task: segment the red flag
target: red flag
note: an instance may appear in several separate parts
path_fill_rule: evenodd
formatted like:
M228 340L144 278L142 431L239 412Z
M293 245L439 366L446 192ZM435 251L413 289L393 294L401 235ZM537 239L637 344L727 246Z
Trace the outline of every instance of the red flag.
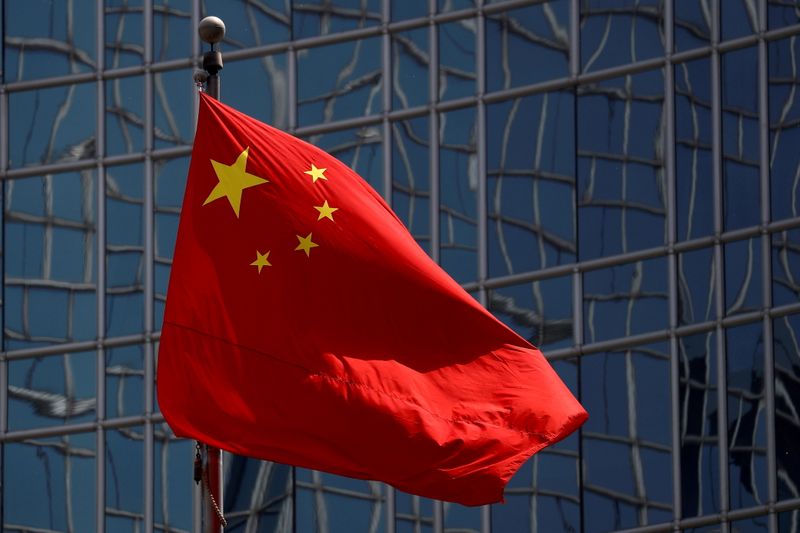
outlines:
M162 412L175 433L236 453L358 478L380 480L412 494L473 505L502 501L503 487L528 457L574 431L588 416L538 350L493 317L428 257L377 193L352 170L327 153L203 95L172 268L158 361L158 395Z

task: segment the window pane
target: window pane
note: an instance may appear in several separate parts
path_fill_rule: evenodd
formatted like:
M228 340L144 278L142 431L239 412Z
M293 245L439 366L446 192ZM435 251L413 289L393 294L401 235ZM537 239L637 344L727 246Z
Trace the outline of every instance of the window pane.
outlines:
M724 214L725 229L729 230L758 224L760 220L760 207L758 103L757 76L752 74L758 70L756 47L752 47L722 55L722 119Z
M587 343L626 337L641 333L666 329L668 301L667 284L667 265L666 258L658 258L645 261L640 261L588 272L584 274L583 312L584 316L584 335Z
M724 244L725 258L725 296L727 315L757 310L763 308L762 283L761 252L760 238L744 240Z
M262 0L255 2L248 0L204 0L201 4L202 17L212 15L221 18L229 29L224 42L224 49L245 48L289 40L291 27L290 2L286 0ZM168 0L171 5L175 0ZM235 34L230 33L235 27Z
M571 277L561 277L489 290L488 296L488 307L493 314L531 343L543 350L548 350L571 346L573 338L572 303L572 284Z
M294 467L230 454L225 456L225 461L229 465L225 470L225 496L224 513L228 521L229 531L245 531L250 528L255 531L265 531L277 533L293 533L293 527L293 473ZM307 514L310 509L306 508L302 511Z
M345 31L379 24L381 20L381 0L292 0L293 38L297 39Z
M440 163L439 167L440 181L439 187L440 199L439 217L440 229L440 263L456 281L463 282L475 280L477 276L477 200L478 176L475 119L475 108L440 114Z
M144 347L140 345L109 348L105 351L106 364L106 373L105 377L106 389L106 417L111 418L140 415L144 409Z
M726 330L727 374L727 423L729 453L730 505L732 509L743 508L766 504L768 500L766 462L766 422L764 384L763 328L761 322Z
M572 262L576 259L574 153L574 97L568 91L526 97L487 106L488 130L496 133L487 136L487 161L488 185L487 189L489 268L490 276L512 274Z
M773 305L795 304L800 299L800 252L800 229L782 231L772 235L772 285Z
M380 65L381 51L381 42L379 38L369 38L360 40L345 42L298 51L297 67L298 77L298 120L300 125L304 125L328 122L378 113L382 111L381 87L382 83L382 70Z
M105 68L115 68L139 65L144 64L144 42L143 38L144 24L144 9L142 0L104 0L105 26Z
M143 76L117 78L105 81L106 94L105 107L105 137L106 155L114 155L126 153L141 152L144 147L144 128L145 124L144 107L144 93L146 89Z
M144 207L143 196L144 170L143 164L136 164L110 167L106 170L106 267L106 335L111 336L130 334L141 332L144 325L143 262L144 253L143 226Z
M748 0L726 0L720 3L722 40L726 40L744 36L754 33L758 31L758 8L755 2Z
M773 325L774 336L773 341L775 383L775 421L778 494L779 500L800 498L800 464L796 451L797 442L800 441L800 422L797 415L800 410L800 315L795 314L776 319ZM782 531L798 531L798 511L781 516ZM794 524L794 529L783 529L783 524Z
M429 71L430 55L428 41L428 27L421 28L392 34L392 80L393 108L406 108L424 105L429 101Z
M226 63L224 81L222 90L224 102L240 111L280 129L285 129L288 125L288 95L287 58L285 54L278 54L240 61Z
M192 32L196 30L191 25L191 14L192 4L191 0L154 0L153 5L153 47L154 61L159 62L171 59L183 58L191 55Z
M106 453L105 462L105 519L105 526L107 531L135 533L142 530L144 497L143 490L143 476L144 472L143 453L144 432L141 426L116 430L107 430L105 438Z
M5 181L5 237L4 241L5 311L4 337L6 350L35 345L94 339L96 335L96 186L94 169L84 171Z
M800 216L800 152L796 149L800 142L800 82L797 76L798 67L800 67L800 41L795 37L769 43L769 88L770 158L772 219L776 220Z
M3 491L4 522L3 529L9 531L72 531L95 532L96 500L95 480L96 474L96 436L92 433L33 439L17 443L4 443L3 484L7 489Z
M12 431L58 425L93 421L96 416L96 372L97 356L95 352L81 352L28 359L12 360L8 362L8 429Z
M716 335L712 332L678 338L679 357L679 372L681 461L682 507L684 518L719 512L720 507L719 460L719 445L717 415L717 391L718 387L716 347Z
M89 159L96 157L96 85L91 83L56 87L22 92L9 93L9 129L15 133L9 137L9 165L12 167Z
M429 124L427 116L391 124L393 148L392 155L393 174L392 191L392 208L397 214L423 249L430 253L431 225L430 199Z
M663 54L663 32L659 30L662 17L663 2L659 0L588 0L581 3L580 26L581 57L584 71L600 70L624 63L639 61Z
M584 260L666 244L666 193L664 187L662 152L660 141L663 137L663 75L661 69L580 87L578 101L578 187L580 259Z
M712 234L714 230L713 168L711 119L710 61L706 58L679 64L674 67L675 83L675 136L676 172L677 236L681 241Z
M358 480L321 472L297 468L296 473L296 495L298 509L305 509L302 513L298 512L296 528L298 533L312 533L323 529L331 533L348 533L354 531L373 531L377 529L377 525L385 522L385 498L386 486L379 482Z
M714 293L716 275L713 248L706 248L678 254L678 320L680 325L710 321L716 318L716 309Z
M584 513L591 518L585 525L586 532L599 532L670 521L672 517L671 456L671 426L664 421L669 420L671 412L669 386L669 351L667 343L635 347L624 351L588 355L581 358L581 402L592 415L582 429L583 471L583 497Z
M681 0L674 3L674 40L676 50L682 51L708 45L711 38L711 17L710 6L706 0Z
M439 100L445 100L475 95L476 86L475 19L466 19L455 22L440 24L438 28L439 48Z
M488 16L486 20L486 51L487 87L491 91L509 88L568 76L569 52L569 1L557 0Z
M5 12L4 39L5 44L4 77L6 82L43 78L90 71L96 68L95 38L97 25L95 15L95 2L54 2L50 0L5 0L4 5Z

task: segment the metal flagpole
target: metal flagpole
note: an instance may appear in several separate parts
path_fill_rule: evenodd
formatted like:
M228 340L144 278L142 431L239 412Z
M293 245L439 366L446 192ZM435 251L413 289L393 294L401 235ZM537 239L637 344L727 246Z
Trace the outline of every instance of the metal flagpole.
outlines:
M209 496L203 498L205 507L204 520L206 533L221 533L226 525L222 510L223 502L223 490L222 451L215 447L204 445L206 458L205 465L202 469L202 483ZM220 100L220 79L218 73L223 68L222 55L216 46L223 38L225 34L225 26L221 18L210 16L201 20L198 27L199 36L205 42L211 44L211 50L203 55L202 69L207 73L206 84L206 93L215 99Z

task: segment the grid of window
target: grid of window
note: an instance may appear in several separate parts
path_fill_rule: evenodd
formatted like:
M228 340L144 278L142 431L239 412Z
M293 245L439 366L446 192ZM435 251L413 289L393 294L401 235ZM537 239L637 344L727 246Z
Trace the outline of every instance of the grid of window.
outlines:
M0 173L2 180L3 347L0 356L0 522L5 531L198 531L200 498L190 478L195 444L175 437L159 412L154 383L159 334L197 107L192 74L201 46L195 30L201 17L212 13L227 22L221 95L225 103L313 142L353 167L387 199L423 248L500 319L546 352L556 370L588 409L591 418L579 432L533 457L510 482L504 505L468 508L404 494L382 484L226 455L224 508L232 531L317 532L358 531L393 532L710 531L800 532L800 155L800 2L791 0L155 0L1 0Z

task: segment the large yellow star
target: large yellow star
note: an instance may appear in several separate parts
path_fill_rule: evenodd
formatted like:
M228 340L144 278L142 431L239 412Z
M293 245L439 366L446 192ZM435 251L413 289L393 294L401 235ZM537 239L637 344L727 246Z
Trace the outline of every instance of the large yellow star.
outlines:
M312 241L312 233L310 233L305 237L301 237L300 235L296 235L298 239L299 243L295 250L296 251L304 251L307 256L310 256L310 252L311 248L320 246Z
M268 251L264 254L262 254L258 251L256 251L257 256L256 260L249 264L252 266L257 266L259 275L264 266L273 266L268 260L269 255L271 251Z
M249 149L249 146L239 155L233 165L226 165L213 160L211 162L218 178L219 182L211 192L203 204L204 205L223 197L227 198L237 217L239 216L242 192L244 189L269 182L269 181L246 172L246 167Z
M327 199L322 206L314 206L315 209L319 211L318 221L324 218L328 218L332 221L334 220L332 214L340 208L329 207Z
M310 170L304 171L304 173L310 175L312 178L312 182L315 183L318 179L322 179L327 180L327 178L323 173L328 169L324 168L319 168L312 164Z

